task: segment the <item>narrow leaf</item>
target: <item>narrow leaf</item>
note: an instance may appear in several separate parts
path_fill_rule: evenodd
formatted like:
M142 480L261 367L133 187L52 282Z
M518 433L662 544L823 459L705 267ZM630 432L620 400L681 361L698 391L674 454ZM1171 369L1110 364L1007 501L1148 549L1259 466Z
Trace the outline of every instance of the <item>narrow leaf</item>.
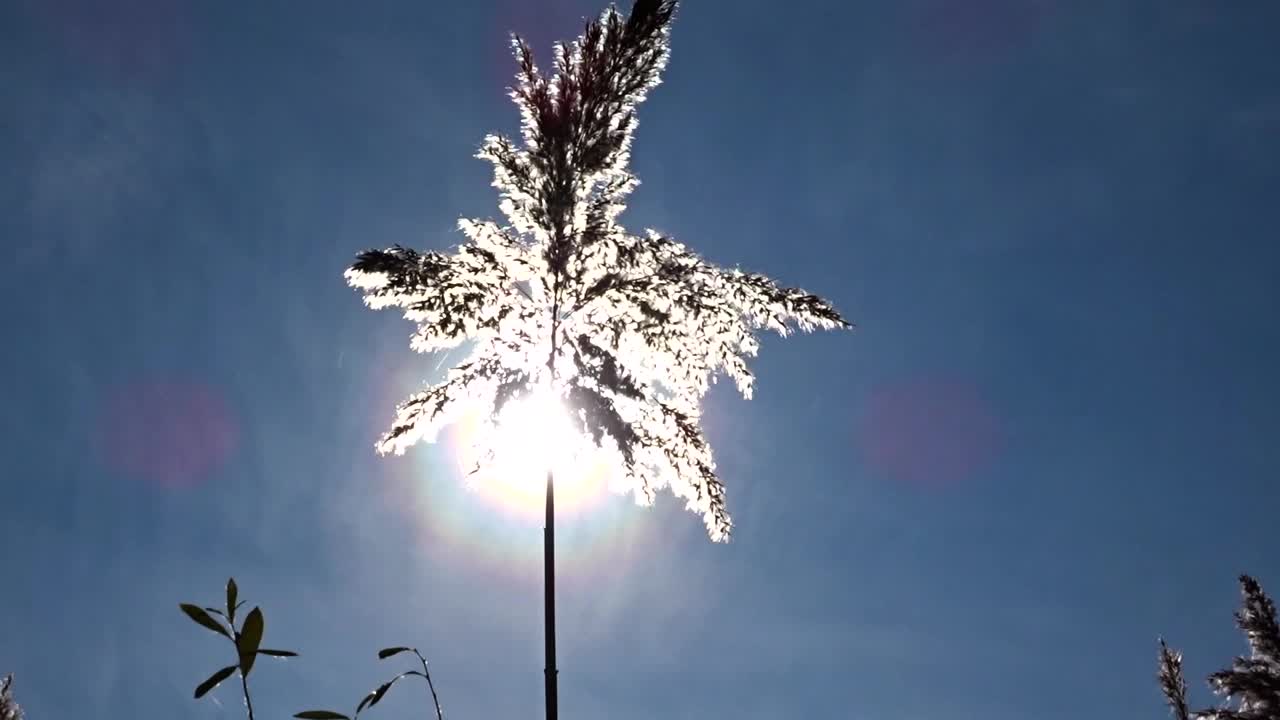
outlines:
M373 691L364 698L358 707L357 714L362 711L367 707L371 707L377 704L385 695L389 688L401 677L399 676L383 684Z
M223 668L212 675L198 686L194 692L194 698L198 699L202 697L230 676L236 671L237 666L234 665Z
M378 703L383 698L390 687L395 682L394 680L381 686L380 687L373 696L368 707L372 707Z
M210 607L204 607L203 609L210 613L219 617L225 618L226 616L222 610L216 608Z
M392 685L402 678L408 675L423 675L416 671L408 671L395 677L382 685L376 690L366 697L365 701L368 703L368 707L372 707L378 703L385 695ZM365 704L362 703L361 710Z
M304 720L351 720L348 716L335 712L324 710L311 710L297 713L292 717Z
M252 669L263 634L265 621L260 608L255 607L247 616L241 629L236 647L239 651L241 671L246 677Z
M234 621L235 610L237 609L238 587L233 578L229 578L226 585L226 607L227 615Z
M378 653L378 659L385 659L400 653L410 651L410 648L406 647L391 647L382 649Z
M211 617L204 609L194 605L184 603L180 605L180 609L195 622L230 639L232 637L225 628Z
M297 657L297 653L292 651L268 649L258 649L257 654L270 656L280 658L293 657Z

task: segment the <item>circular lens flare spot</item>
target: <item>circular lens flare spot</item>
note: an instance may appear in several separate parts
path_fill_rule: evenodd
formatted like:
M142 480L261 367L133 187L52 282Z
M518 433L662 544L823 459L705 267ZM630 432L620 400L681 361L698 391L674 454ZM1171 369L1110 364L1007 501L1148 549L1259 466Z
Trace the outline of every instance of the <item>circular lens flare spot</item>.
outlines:
M145 82L151 84L174 77L189 54L194 26L191 3L181 0L115 0L108 2L93 0L29 0L29 4L42 15L84 66L112 74L114 79L131 83Z
M1052 0L925 0L919 5L917 21L922 32L921 38L934 60L946 62L961 61L960 64L982 64L1008 59L1031 43L1054 9Z
M221 394L205 384L177 381L144 381L117 388L107 396L99 421L97 436L98 449L106 463L116 471L156 486L175 489L197 486L215 473L235 449L238 439L238 430L231 411Z
M894 480L917 486L939 488L964 482L982 471L997 455L1002 444L1002 432L997 418L976 386L966 381L929 377L891 384L881 388L872 395L861 433L862 445L867 459L871 465Z

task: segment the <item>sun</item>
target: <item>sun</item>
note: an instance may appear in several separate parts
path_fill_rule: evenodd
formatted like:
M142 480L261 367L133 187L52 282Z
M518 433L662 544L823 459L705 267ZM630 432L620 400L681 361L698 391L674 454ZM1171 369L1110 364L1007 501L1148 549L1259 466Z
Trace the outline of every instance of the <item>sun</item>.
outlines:
M541 517L544 508L547 469L554 471L556 509L558 513L582 510L598 501L606 492L611 465L606 454L587 440L573 427L568 409L549 388L540 388L507 403L495 423L483 423L483 413L477 409L461 421L456 453L464 472L471 473L486 446L494 449L494 458L468 477L470 487L508 510L532 517Z

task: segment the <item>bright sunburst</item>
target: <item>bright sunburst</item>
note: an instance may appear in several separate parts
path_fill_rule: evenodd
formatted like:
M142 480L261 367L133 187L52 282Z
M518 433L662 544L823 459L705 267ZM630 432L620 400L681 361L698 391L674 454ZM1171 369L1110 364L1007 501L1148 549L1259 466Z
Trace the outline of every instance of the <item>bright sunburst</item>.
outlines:
M478 409L464 419L455 452L464 472L469 473L470 486L487 498L522 515L541 516L544 508L547 469L554 471L557 510L572 512L594 504L606 493L609 463L603 452L589 444L573 426L563 403L548 388L539 388L534 392L511 401L505 406L496 423L483 422L484 413ZM493 457L477 467L487 450L492 450Z
M712 450L701 426L701 402L716 377L727 376L748 399L755 381L747 363L759 350L758 332L851 328L828 301L798 288L787 288L764 276L710 264L677 240L654 231L631 233L617 221L638 181L628 168L637 105L657 86L668 58L668 38L676 0L644 0L625 19L613 8L557 53L549 75L538 69L529 46L514 39L519 71L510 95L521 111L521 139L487 135L476 156L492 163L502 219L472 218L458 221L464 240L452 250L419 252L399 245L361 253L345 274L371 309L398 308L418 327L409 345L417 352L430 353L469 345L470 353L441 380L400 403L391 427L377 442L378 452L400 454L421 440L431 441L472 409L473 421L462 431L467 472L480 461L473 483L521 510L541 507L548 465L555 471L557 505L569 509L599 495L607 483L632 494L641 504L652 504L658 490L667 488L703 519L711 540L727 541L733 527ZM571 415L536 395L536 389L554 383ZM474 446L478 441L502 457L493 463ZM506 410L491 422L485 415L496 407Z

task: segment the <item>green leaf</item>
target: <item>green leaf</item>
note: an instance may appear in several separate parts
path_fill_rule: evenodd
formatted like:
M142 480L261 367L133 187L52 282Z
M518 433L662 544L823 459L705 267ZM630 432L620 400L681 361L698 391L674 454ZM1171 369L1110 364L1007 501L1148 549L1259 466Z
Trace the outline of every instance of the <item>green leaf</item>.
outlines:
M230 639L232 637L225 628L211 617L204 609L194 605L184 603L180 605L180 609L195 622Z
M311 710L297 713L292 717L304 720L351 720L348 716L335 712L324 710Z
M297 653L292 651L268 649L258 649L257 654L270 656L280 658L293 657L297 657Z
M237 644L240 660L240 670L247 677L253 666L263 634L265 621L260 608L255 607L247 616L240 631Z
M228 616L234 622L235 611L237 607L238 587L233 578L229 578L226 585L226 611Z
M233 665L222 668L216 672L198 686L194 692L194 698L199 699L227 678L236 671L237 666Z
M395 682L395 678L393 680L383 684L375 690L371 692L362 700L357 709L357 714L362 711L367 707L371 707L381 700L390 687Z
M383 649L378 652L378 659L385 659L400 653L410 651L411 649L407 647L391 647Z
M357 710L357 714L367 706L371 708L379 702L385 695L392 685L402 678L409 675L414 675L423 676L422 672L414 671L408 671L397 676L385 683L365 697L360 704Z
M225 618L226 616L222 610L210 607L202 608L210 613L219 617Z

